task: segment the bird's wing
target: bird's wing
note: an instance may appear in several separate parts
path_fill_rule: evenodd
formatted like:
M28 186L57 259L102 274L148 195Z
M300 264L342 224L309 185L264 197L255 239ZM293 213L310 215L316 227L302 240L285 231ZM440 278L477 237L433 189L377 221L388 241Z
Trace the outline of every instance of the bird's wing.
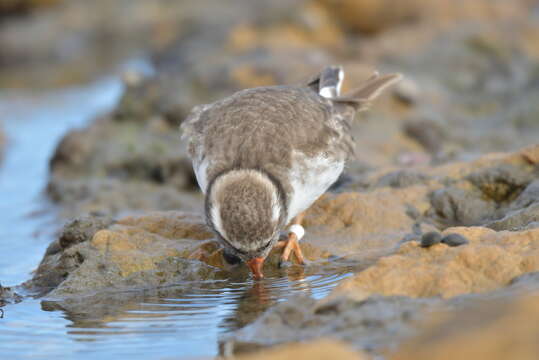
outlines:
M206 157L204 146L204 124L200 116L212 105L205 104L201 105L195 106L185 120L181 123L180 130L182 135L182 139L187 141L188 148L188 152L193 164L193 167L199 186L204 194L205 193L208 182L206 171L207 165L205 161Z
M200 124L201 115L208 107L210 105L205 104L196 106L192 109L190 113L180 126L181 135L183 140L187 140L188 144L189 154L194 161L199 155L200 146L196 146L202 141L203 131L203 127L201 123Z

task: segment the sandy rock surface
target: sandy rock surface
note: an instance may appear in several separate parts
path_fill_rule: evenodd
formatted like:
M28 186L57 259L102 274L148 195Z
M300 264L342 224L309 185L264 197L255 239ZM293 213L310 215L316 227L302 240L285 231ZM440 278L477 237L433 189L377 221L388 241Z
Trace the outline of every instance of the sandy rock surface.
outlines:
M496 232L490 229L481 227L458 227L446 229L443 234L457 233L470 240L470 244L453 248L443 244L438 244L426 249L419 246L419 242L405 242L394 255L381 258L377 263L349 279L345 280L334 290L334 294L345 293L353 293L356 297L368 296L372 294L391 295L403 295L413 297L431 297L440 296L444 298L470 293L488 292L506 285L512 279L525 273L539 271L539 228L514 232L506 231Z
M457 313L447 313L438 314L423 327L421 334L404 345L389 358L394 360L453 359L472 359L483 360L512 358L526 360L536 359L539 352L539 345L537 341L539 334L539 295L536 291L531 294L521 296L511 300L503 300L484 302L477 304Z
M302 359L321 360L333 358L347 360L358 360L369 359L366 356L351 349L347 345L331 340L319 340L314 342L301 344L293 344L281 347L255 354L238 357L238 360L271 360Z

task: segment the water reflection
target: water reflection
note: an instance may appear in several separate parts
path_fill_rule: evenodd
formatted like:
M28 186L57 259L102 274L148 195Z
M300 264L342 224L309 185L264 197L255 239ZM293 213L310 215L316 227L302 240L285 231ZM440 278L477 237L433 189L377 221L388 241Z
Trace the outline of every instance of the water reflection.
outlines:
M336 271L317 268L308 269L294 268L267 274L268 278L258 282L245 279L241 273L226 280L190 282L162 288L133 291L100 293L82 298L75 297L60 301L47 300L41 302L42 310L55 313L60 312L68 322L65 326L67 335L76 342L100 344L87 349L89 356L99 354L104 355L119 350L126 352L132 357L142 356L142 350L148 356L147 347L148 341L155 346L155 355L170 355L175 353L175 349L180 349L183 356L209 356L218 354L218 343L220 336L238 329L251 322L270 307L280 301L284 301L289 297L301 293L317 298L325 296L337 282L348 275L347 270ZM126 340L131 344L128 348L119 348Z

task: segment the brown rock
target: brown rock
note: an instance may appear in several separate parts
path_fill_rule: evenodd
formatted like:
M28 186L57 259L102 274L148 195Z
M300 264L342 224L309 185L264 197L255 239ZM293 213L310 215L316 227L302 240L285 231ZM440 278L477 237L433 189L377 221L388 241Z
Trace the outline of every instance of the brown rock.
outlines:
M522 11L526 9L527 5L525 1L515 1L516 4L496 1L482 0L471 2L465 0L451 1L438 0L426 2L415 0L407 0L396 3L389 0L319 0L338 21L349 31L367 33L376 33L401 24L421 20L425 22L434 23L438 26L442 24L452 24L463 19L483 20L490 17L498 19L514 17L522 14Z
M420 15L423 10L422 2L415 0L407 0L396 3L384 0L361 0L357 1L337 0L325 0L320 2L327 7L328 11L336 17L342 24L347 29L354 32L375 33L385 29L390 26L412 19Z
M317 301L305 296L297 296L275 305L250 324L231 334L227 334L221 338L220 347L222 354L239 354L257 349L270 347L289 342L310 341L323 337L330 337L350 344L354 349L367 352L371 355L380 356L387 349L395 346L414 331L414 326L422 317L425 312L438 308L442 300L437 299L414 299L406 297L394 297L374 296L367 299L358 300L348 296L343 296L331 299L325 298Z
M0 16L8 15L13 14L25 13L31 10L42 7L50 6L61 2L61 0L0 0Z
M7 304L9 304L18 303L22 301L23 297L17 293L12 288L8 287L3 287L0 283L0 320L4 315L1 308Z
M420 360L435 359L440 360L463 359L488 360L508 359L531 360L536 360L539 353L539 294L536 292L531 295L521 297L513 301L483 302L464 311L448 314L438 314L436 321L424 327L423 333L413 339L396 351L389 359L396 360Z
M267 350L260 351L260 352L238 357L237 360L288 360L292 359L297 360L325 360L329 359L356 360L368 359L365 355L354 350L343 343L332 340L321 339L313 342L291 344Z
M527 161L531 164L538 164L539 162L539 145L534 145L526 148L520 151L521 156Z
M537 153L539 153L539 144L538 144L513 152L498 152L488 153L478 158L471 161L462 161L454 162L440 166L431 168L425 170L430 174L438 173L451 178L462 178L467 176L474 172L489 168L493 168L500 165L521 167L529 170L533 170L533 162Z
M196 194L182 191L198 189L191 164L182 145L177 127L163 120L165 115L149 109L150 105L133 109L125 104L116 114L101 118L85 129L72 131L65 136L58 146L50 162L51 176L47 190L53 200L65 206L68 214L82 214L97 210L104 213L114 215L122 211L135 210L170 210L175 209L188 210L199 209L201 202ZM125 94L123 102L130 103L126 99L133 95ZM146 111L155 114L151 119Z
M217 269L196 260L188 259L196 248L207 243L212 236L199 216L175 212L152 213L145 216L124 218L113 224L101 220L95 221L88 218L70 223L63 232L61 245L69 239L68 246L52 244L31 280L25 283L26 287L40 293L52 291L49 295L62 297L71 294L85 294L93 291L107 289L119 289L133 287L153 287L165 284L175 280L193 278L212 278Z
M231 30L227 42L227 48L234 52L244 52L250 50L264 48L272 50L322 48L335 49L344 45L344 37L339 27L335 24L334 20L324 7L315 2L308 2L300 7L295 6L291 3L286 15L273 19L273 21L248 24L242 23Z
M533 229L517 232L496 232L490 229L479 227L459 227L446 229L443 234L457 233L470 240L470 244L452 248L444 244L435 245L428 249L421 248L419 244L414 242L405 242L394 255L383 257L374 265L341 283L334 291L334 295L344 292L354 294L358 297L364 297L372 294L393 295L404 295L414 297L426 297L439 296L447 298L462 294L487 292L505 286L515 277L525 273L539 270L539 229Z
M310 208L304 221L304 225L307 229L307 236L312 244L324 248L337 255L355 258L367 258L376 254L387 253L412 227L415 220L407 214L408 205L412 205L422 212L428 208L427 187L419 185L415 185L403 189L383 188L367 193L344 193L336 195L327 194L323 196Z
M222 255L221 249L200 215L171 211L122 218L113 223L109 219L98 217L87 217L75 220L66 225L58 241L53 242L49 247L33 278L25 283L26 287L38 293L47 293L53 297L64 297L77 294L86 294L98 290L155 287L186 279L201 280L211 279L218 275L220 271L243 271L247 277L247 268L241 264L235 266L227 264ZM304 256L311 262L324 262L331 254L322 247L316 246L307 241L302 244ZM266 269L278 269L280 250L274 250L266 262Z

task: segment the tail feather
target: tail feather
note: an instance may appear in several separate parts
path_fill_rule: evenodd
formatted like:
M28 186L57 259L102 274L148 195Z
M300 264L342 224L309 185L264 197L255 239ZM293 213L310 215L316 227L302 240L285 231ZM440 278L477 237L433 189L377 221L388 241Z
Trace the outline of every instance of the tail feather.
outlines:
M357 110L362 110L366 108L370 102L380 95L385 89L401 80L402 75L397 73L393 74L381 75L376 71L360 87L353 90L349 93L341 96L340 91L344 77L344 73L341 66L328 66L307 82L307 86L320 95L331 100L336 103L348 104L352 106Z
M357 109L362 109L382 93L385 89L401 80L402 76L401 74L391 74L380 76L376 71L363 85L347 94L343 96L339 96L332 99L332 101L339 103L347 103L353 106Z

